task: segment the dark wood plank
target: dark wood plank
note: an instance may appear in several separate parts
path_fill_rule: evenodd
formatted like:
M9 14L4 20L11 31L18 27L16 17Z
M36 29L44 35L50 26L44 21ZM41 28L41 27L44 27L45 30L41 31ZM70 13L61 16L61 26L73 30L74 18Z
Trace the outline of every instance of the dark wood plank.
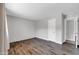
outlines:
M49 41L44 40L37 38L34 38L30 39L17 42L11 43L10 42L10 46L9 53L7 54L12 55L72 55L75 53L73 51L75 50L75 46L73 44L65 43L62 45Z

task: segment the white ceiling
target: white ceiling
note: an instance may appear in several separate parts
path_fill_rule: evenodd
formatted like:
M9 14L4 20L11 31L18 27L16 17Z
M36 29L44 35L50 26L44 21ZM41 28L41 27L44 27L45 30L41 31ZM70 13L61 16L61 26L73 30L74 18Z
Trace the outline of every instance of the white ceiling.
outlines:
M48 19L52 18L57 15L63 13L69 15L75 15L79 16L79 4L77 3L6 3L8 4L4 4L6 5L7 13L8 15L20 17L27 19L33 20L37 20Z

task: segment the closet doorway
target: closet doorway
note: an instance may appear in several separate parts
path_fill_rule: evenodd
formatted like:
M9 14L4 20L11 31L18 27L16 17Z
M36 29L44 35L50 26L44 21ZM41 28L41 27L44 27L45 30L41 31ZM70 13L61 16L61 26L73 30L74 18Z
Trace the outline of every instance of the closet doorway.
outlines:
M70 43L75 44L76 49L77 48L78 42L78 17L67 17L65 20L64 24L65 23L64 29L65 27L64 31L65 31L64 37L64 41L68 41Z

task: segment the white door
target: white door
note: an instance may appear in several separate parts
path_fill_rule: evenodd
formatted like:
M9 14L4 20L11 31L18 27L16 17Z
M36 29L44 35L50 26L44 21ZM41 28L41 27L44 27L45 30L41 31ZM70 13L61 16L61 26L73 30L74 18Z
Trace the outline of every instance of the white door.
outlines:
M49 20L48 23L48 39L51 41L55 42L56 38L56 19L51 19L53 20Z

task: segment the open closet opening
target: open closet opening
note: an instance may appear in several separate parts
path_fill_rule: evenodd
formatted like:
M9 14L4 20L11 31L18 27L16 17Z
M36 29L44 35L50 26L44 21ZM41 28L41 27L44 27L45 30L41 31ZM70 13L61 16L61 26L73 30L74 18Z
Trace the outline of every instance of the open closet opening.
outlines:
M64 23L64 42L66 42L72 44L73 44L73 45L76 49L78 46L78 17L75 17L69 16L64 19L65 20Z

